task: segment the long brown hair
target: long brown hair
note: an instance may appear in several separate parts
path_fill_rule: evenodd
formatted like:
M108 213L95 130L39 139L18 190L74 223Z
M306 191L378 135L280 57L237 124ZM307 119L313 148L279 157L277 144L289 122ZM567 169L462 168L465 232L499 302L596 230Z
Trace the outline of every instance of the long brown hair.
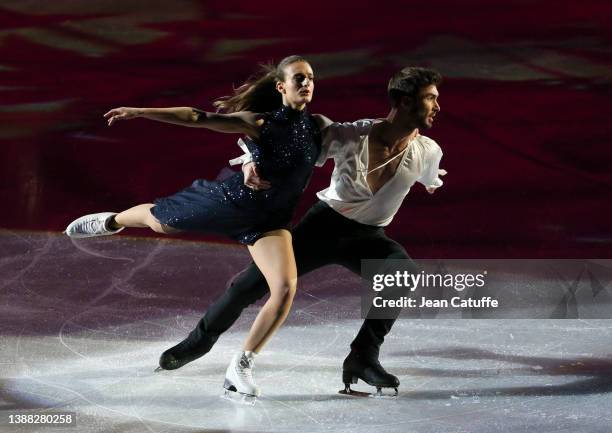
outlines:
M285 67L296 62L308 62L303 56L294 55L283 58L276 66L269 64L259 64L259 70L248 79L245 83L234 89L233 95L219 98L213 104L217 109L218 112L230 113L242 111L250 111L260 113L272 111L278 108L282 105L282 96L276 89L276 83L285 80Z

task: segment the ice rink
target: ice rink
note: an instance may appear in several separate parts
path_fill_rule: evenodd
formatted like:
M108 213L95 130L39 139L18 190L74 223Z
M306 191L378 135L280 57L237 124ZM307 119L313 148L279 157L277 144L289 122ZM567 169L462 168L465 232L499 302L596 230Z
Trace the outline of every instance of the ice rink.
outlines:
M342 362L360 325L358 279L341 268L332 266L302 278L289 320L257 359L254 374L264 394L253 407L241 405L220 398L226 365L240 346L259 307L252 306L205 357L176 371L153 372L162 351L185 337L210 302L222 293L225 283L250 260L244 248L208 243L119 237L74 241L56 234L3 231L0 258L1 286L0 431L157 432L395 432L410 433L541 432L610 433L612 422L612 320L398 320L383 346L381 362L402 381L398 398L357 398L340 395ZM77 427L9 426L8 415L16 413L55 413L61 410L76 413ZM365 391L373 389L361 382L353 388Z
M541 1L331 2L154 0L50 1L0 1L0 397L0 432L83 433L283 432L290 433L612 433L612 319L612 283L612 188L610 116L612 105L612 1ZM260 306L251 306L206 356L176 371L154 372L161 353L184 338L231 279L251 261L245 248L217 243L207 235L183 233L181 239L159 238L152 231L127 230L116 237L72 240L59 233L76 217L102 211L117 211L173 194L198 180L229 174L228 161L239 156L238 135L139 119L108 127L104 114L115 107L189 107L215 112L213 102L241 85L263 62L275 63L293 54L303 55L312 64L317 87L308 110L339 122L394 116L386 91L388 80L406 65L436 68L443 75L435 127L418 132L436 141L443 151L444 186L432 195L415 184L385 232L416 259L497 261L544 260L556 263L555 278L522 272L502 294L505 310L462 310L456 319L433 312L431 320L411 316L398 320L381 348L381 364L402 381L396 398L357 398L340 395L343 361L361 324L359 278L336 265L300 278L296 300L287 322L256 359L254 375L264 394L253 407L221 399L226 367L243 342ZM294 213L297 221L329 185L334 163L329 160L313 177ZM74 413L77 426L10 425L10 416L51 414ZM583 259L594 266L583 271L573 265ZM353 389L374 391L360 381Z

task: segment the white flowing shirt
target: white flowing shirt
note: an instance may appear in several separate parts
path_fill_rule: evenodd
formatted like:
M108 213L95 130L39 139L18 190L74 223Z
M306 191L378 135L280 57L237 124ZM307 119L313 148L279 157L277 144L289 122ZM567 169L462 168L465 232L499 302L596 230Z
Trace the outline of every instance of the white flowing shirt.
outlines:
M443 154L439 145L433 140L420 134L408 145L408 149L399 157L401 160L393 177L386 182L376 193L372 192L367 182L368 162L368 136L375 120L366 119L353 122L333 123L327 127L320 155L316 162L316 166L322 166L328 158L333 158L335 164L329 187L317 193L317 197L343 216L363 224L374 226L387 226L392 220L412 186L418 182L431 190L444 185L439 176L439 165ZM244 156L234 159L230 163L249 162L250 156L247 152ZM239 140L239 144L243 150L247 148Z

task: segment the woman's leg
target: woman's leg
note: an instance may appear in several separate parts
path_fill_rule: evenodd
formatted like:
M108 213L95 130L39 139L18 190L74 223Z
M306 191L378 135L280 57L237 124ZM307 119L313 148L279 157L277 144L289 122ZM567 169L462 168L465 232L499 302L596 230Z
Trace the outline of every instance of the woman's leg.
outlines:
M258 353L284 321L288 314L294 297L297 285L297 271L293 251L291 233L286 230L276 230L267 233L254 244L249 250L256 264L265 278L270 290L270 297L258 314L250 330L244 345L244 350Z
M155 205L150 203L135 206L118 214L111 212L105 212L86 215L78 218L69 224L64 233L73 238L82 238L111 235L118 233L126 227L149 227L157 233L170 234L179 231L161 223L157 219L150 211Z
M234 391L247 396L255 397L260 395L260 390L255 383L252 377L252 370L255 356L284 321L288 314L295 294L297 279L297 273L290 232L286 230L276 230L267 233L254 244L249 250L256 264L265 278L270 290L270 297L258 314L250 330L244 345L244 351L234 356L227 369L224 384L226 392Z
M120 213L114 216L109 225L111 229L118 229L122 227L148 227L157 233L170 234L179 231L166 225L160 223L150 211L150 209L156 205L150 203L146 203L135 206Z

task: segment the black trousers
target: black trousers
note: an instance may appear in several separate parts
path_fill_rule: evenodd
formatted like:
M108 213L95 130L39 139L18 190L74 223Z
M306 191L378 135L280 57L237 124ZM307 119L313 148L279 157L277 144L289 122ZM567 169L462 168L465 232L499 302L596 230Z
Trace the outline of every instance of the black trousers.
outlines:
M410 259L402 246L386 236L382 228L364 225L344 217L319 200L306 214L292 232L298 275L302 275L329 264L337 264L343 266L360 275L362 259ZM190 336L211 346L221 334L231 327L245 308L269 293L267 283L256 265L252 264L234 280L223 295L211 305ZM378 358L379 349L395 320L396 317L389 319L365 319L350 348L364 356Z

